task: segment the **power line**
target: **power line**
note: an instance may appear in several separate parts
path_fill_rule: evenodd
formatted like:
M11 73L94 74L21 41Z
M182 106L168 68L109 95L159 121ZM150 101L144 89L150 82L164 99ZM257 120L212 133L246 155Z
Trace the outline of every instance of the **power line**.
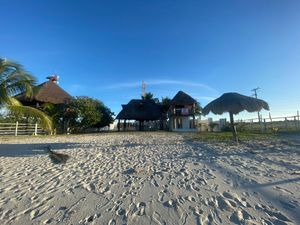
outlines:
M250 91L254 92L253 96L257 99L257 93L260 88L258 87L253 89ZM258 118L259 124L261 121L260 114L258 110Z
M145 93L146 89L146 85L144 81L142 81L142 97L145 98L145 95L146 91Z
M257 98L257 91L261 88L258 87L251 90L251 91L255 93L252 95L256 96L254 97Z

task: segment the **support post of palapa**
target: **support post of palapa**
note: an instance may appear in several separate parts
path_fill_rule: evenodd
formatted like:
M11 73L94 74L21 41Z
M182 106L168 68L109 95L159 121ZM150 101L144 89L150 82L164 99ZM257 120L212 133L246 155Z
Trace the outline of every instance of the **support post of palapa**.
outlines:
M193 115L193 122L192 126L194 126L191 128L195 129L196 127L195 119L195 115Z
M118 131L119 133L120 131L120 119L118 119L117 127Z
M229 112L230 116L230 121L232 129L233 135L234 142L235 140L238 144L238 140L236 128L234 124L234 122L233 113L231 112Z
M124 120L123 131L127 130L126 129L126 119Z

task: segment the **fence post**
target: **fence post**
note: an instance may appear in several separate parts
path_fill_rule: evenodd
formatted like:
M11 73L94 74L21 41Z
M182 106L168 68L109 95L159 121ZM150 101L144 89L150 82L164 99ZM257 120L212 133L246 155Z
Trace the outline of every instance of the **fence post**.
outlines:
M271 113L269 111L269 117L271 125L272 133L274 129L274 128L272 120Z
M285 118L285 126L287 132L288 130L288 120L286 116Z
M266 123L266 119L263 119L264 123L264 131L266 134L267 127Z
M37 133L37 126L38 128L37 123L35 123L35 129L34 134L36 137Z
M15 136L17 136L18 132L18 121L16 121L15 132Z
M298 130L300 127L299 114L299 110L297 110L297 114L298 126Z

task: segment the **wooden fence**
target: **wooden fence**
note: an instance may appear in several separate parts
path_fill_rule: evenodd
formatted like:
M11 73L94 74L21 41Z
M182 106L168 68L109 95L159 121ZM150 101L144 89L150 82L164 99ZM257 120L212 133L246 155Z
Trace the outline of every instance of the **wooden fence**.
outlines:
M37 123L34 124L30 123L19 123L18 121L14 123L0 123L0 136L9 136L28 135L34 135L43 134L45 133L43 129L39 127Z
M268 117L264 118L261 117L259 120L258 118L243 120L237 120L236 122L239 130L267 132L271 132L290 131L300 131L300 119L299 112L298 110L296 115L280 117L272 117L270 112Z

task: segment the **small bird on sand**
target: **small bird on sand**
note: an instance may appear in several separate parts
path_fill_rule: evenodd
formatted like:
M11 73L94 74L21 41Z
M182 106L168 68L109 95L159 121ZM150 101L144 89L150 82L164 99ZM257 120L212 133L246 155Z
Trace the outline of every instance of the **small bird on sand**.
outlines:
M66 162L70 157L68 155L60 153L54 152L55 151L51 150L51 146L49 146L51 145L47 146L47 149L49 156L53 163L58 164L62 163L66 163Z

